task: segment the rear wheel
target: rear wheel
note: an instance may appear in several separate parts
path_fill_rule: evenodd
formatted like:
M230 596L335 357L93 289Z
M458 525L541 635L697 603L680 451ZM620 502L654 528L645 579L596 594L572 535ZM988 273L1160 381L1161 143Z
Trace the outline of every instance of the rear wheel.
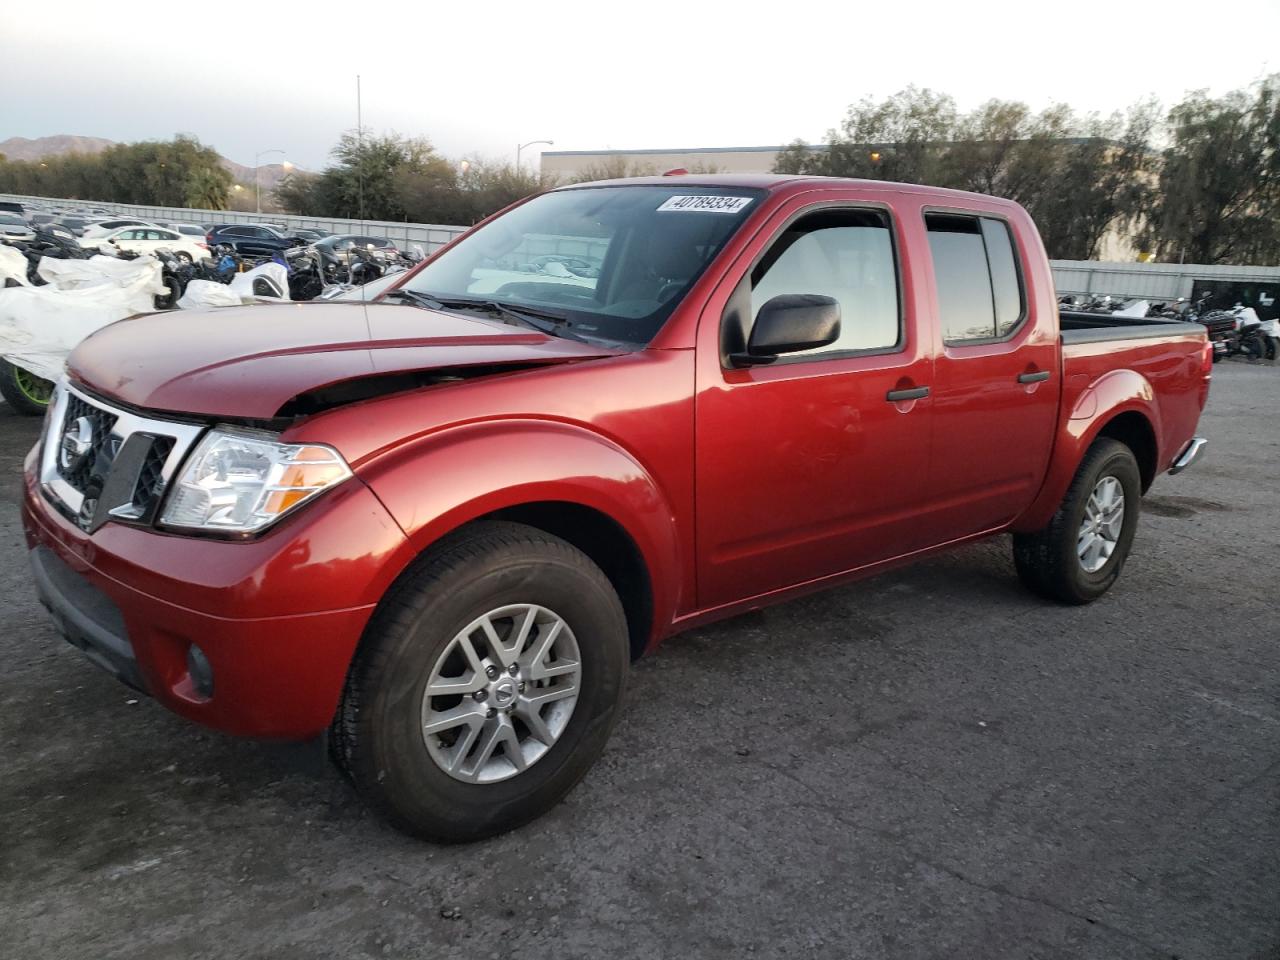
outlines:
M511 523L484 523L447 540L400 582L372 620L353 666L332 732L333 753L363 796L402 831L440 842L473 841L517 827L552 808L582 777L606 745L624 688L629 656L627 626L618 596L600 569L575 547L533 528Z
M54 385L51 381L41 378L22 368L8 362L0 360L0 394L17 413L32 416L43 416L51 399Z
M1138 465L1130 448L1115 440L1102 437L1089 448L1055 516L1043 530L1030 534L1014 534L1013 544L1015 564L1021 579L1033 592L1050 599L1073 604L1086 604L1106 593L1118 577L1131 548L1140 511L1141 479Z

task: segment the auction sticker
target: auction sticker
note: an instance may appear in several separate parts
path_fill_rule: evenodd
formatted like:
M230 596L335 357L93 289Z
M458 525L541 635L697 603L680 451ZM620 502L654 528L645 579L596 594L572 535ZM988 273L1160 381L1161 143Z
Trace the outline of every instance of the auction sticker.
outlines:
M689 212L707 212L733 214L739 212L748 206L755 198L715 195L672 196L656 209L660 212L666 211Z

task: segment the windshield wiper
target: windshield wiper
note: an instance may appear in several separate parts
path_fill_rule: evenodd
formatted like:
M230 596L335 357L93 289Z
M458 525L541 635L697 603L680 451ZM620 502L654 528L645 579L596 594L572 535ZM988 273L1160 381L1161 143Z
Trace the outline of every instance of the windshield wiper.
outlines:
M401 288L387 292L383 295L383 299L403 299L429 309L442 309L445 304L429 296Z
M398 290L386 295L402 294L415 302L433 309L472 309L507 317L541 332L582 342L588 342L586 338L569 329L570 322L567 316L560 312L539 307L515 306L496 300L480 298L440 297L404 290Z

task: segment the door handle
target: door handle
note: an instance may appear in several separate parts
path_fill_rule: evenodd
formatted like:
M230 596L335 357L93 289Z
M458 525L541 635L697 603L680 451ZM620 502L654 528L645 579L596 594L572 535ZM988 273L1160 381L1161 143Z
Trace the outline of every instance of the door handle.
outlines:
M1039 371L1032 373L1024 373L1018 376L1017 381L1022 384L1027 384L1047 381L1051 375L1049 371Z
M920 399L928 396L930 391L929 386L887 391L886 400L890 402L906 401Z

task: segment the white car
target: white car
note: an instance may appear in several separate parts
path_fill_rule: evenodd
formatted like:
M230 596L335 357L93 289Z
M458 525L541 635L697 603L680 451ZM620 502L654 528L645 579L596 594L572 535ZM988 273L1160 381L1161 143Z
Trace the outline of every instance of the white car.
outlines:
M194 239L199 241L203 241L209 231L203 225L178 222L160 222L157 225L163 228L175 231L190 239Z
M146 226L155 227L156 225L147 221L134 218L114 218L86 224L82 235L83 239L94 239L104 237L126 227Z
M191 261L208 256L208 249L203 239L197 240L174 231L153 226L147 227L132 226L119 229L104 236L80 238L80 246L109 253L120 250L126 250L142 254L149 254L160 249L167 249L180 259Z
M34 239L34 232L32 228L24 218L16 214L0 212L0 239L13 241L28 242Z

